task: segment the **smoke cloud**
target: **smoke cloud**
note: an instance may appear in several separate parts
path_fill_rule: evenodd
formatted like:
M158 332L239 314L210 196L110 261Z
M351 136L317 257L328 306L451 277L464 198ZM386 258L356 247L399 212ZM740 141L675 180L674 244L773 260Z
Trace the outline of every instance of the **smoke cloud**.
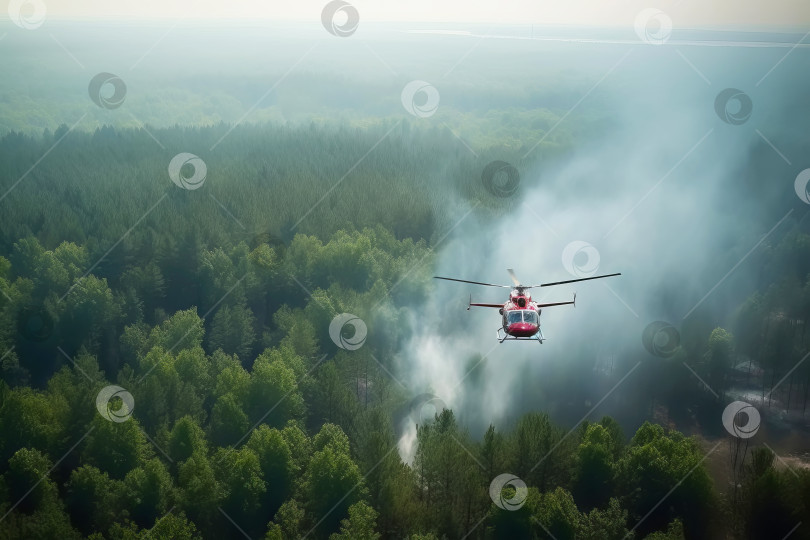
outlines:
M757 83L786 50L731 47L611 47L615 61L594 66L586 60L594 49L580 45L557 45L548 54L582 55L586 70L577 73L592 82L591 94L585 97L561 123L575 123L581 118L597 115L604 119L602 132L589 134L576 150L551 163L526 158L519 190L497 217L473 210L438 248L437 275L502 284L511 284L506 268L514 268L523 285L577 278L566 270L563 251L573 242L589 243L598 255L596 274L623 272L621 277L532 290L533 299L545 302L567 301L577 292L577 305L545 308L540 321L547 342L496 342L495 334L501 320L496 309L466 308L466 301L504 302L509 290L438 281L426 305L416 307L418 316L410 342L405 346L400 371L416 390L434 392L477 437L491 424L503 431L526 410L546 410L561 424L572 426L639 362L654 358L642 347L642 329L653 320L668 321L677 328L704 311L721 326L750 293L757 265L741 263L726 281L720 280L791 208L790 190L797 171L778 153L798 155L795 133L803 124L799 95L808 87L807 75L798 76L794 62ZM592 416L622 415L623 396L638 391L632 373ZM745 89L741 103L728 102L724 110L745 120L733 124L716 112L716 97L726 88ZM412 457L415 428L408 426L399 445L403 457ZM593 266L586 253L579 253L573 265ZM784 226L772 232L774 242L788 229ZM745 97L753 106L746 119ZM527 149L537 141L522 141Z

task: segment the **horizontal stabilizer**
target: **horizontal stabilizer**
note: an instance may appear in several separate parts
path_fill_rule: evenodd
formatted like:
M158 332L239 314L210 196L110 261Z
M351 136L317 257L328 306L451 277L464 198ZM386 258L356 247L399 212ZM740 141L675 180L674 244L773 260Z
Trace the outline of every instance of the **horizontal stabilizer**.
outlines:
M541 304L537 304L538 309L539 308L556 306L565 305L575 304L575 302L573 301L567 301L569 302L548 303Z
M571 305L571 304L575 305L576 299L576 293L574 293L573 301L567 302L547 303L541 304L537 304L537 308L565 305Z

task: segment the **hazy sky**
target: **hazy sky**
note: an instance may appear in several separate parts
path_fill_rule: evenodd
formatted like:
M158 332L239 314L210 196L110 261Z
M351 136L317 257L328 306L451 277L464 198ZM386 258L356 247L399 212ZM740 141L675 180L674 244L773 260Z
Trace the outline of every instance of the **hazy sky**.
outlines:
M406 2L390 0L350 0L359 12L361 21L489 22L504 23L632 26L637 13L646 8L659 8L672 17L674 27L729 26L751 25L810 27L810 2L806 0L776 0L767 4L760 0L624 0L620 1L598 0L571 0L563 2L553 2L546 0L514 0L506 2L472 0L410 0ZM106 0L9 0L9 4L44 2L51 18L77 17L120 18L128 17L189 18L225 18L318 20L327 0L117 0L113 2Z

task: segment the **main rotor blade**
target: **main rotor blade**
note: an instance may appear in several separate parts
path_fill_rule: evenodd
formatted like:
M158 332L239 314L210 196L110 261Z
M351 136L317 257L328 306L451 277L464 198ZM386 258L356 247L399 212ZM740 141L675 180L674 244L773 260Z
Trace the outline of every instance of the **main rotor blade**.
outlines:
M481 282L464 280L460 279L437 276L434 276L435 279L440 279L444 280L460 282L480 285L487 286L506 288L512 288L508 285L501 285Z
M621 273L615 273L611 274L582 278L562 281L542 284L538 285L534 285L531 287L543 287L559 285L590 280L603 278L617 276L621 275Z
M514 269L507 269L508 272L515 286L519 286L521 285L513 270Z

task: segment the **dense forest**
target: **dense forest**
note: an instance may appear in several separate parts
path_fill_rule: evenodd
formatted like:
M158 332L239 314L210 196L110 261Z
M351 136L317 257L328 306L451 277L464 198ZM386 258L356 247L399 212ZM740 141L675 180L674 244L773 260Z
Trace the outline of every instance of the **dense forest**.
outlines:
M569 431L542 412L526 412L506 427L491 426L482 437L472 437L453 411L439 407L429 414L392 377L412 306L431 294L432 246L443 226L441 191L425 197L426 162L454 157L459 161L451 187L496 213L509 203L487 195L475 164L447 131L413 130L403 123L345 187L348 192L296 228L293 220L317 199L317 164L371 145L389 126L363 131L314 126L237 128L221 161L209 160L205 189L183 190L171 183L165 171L169 158L143 131L105 127L93 133L74 133L5 200L0 269L2 359L0 533L3 538L451 538L715 538L724 534L763 539L784 536L810 512L810 472L782 467L769 449L732 436L734 486L720 485L707 468L708 440L683 435L673 427L679 415L713 419L718 426L727 388L742 376L768 390L787 373L789 380L768 398L779 398L788 412L805 417L810 364L788 372L810 339L803 324L810 313L810 236L798 221L766 249L758 290L740 305L727 328L683 328L680 347L641 349L647 383L660 391L644 397L650 417L629 437L615 419L585 420ZM22 175L31 161L67 132L65 127L37 138L12 132L0 140L5 183ZM224 128L155 130L165 145L176 139L193 149L216 140ZM403 416L418 423L416 453L408 463L397 451ZM344 324L338 339L329 327L341 312L361 318L369 333L361 347L346 347L360 327ZM719 395L713 399L680 364L686 360ZM518 478L493 496L491 482L506 471ZM273 203L273 193L283 193L286 204ZM380 184L377 173L400 179ZM671 419L656 415L663 406Z

